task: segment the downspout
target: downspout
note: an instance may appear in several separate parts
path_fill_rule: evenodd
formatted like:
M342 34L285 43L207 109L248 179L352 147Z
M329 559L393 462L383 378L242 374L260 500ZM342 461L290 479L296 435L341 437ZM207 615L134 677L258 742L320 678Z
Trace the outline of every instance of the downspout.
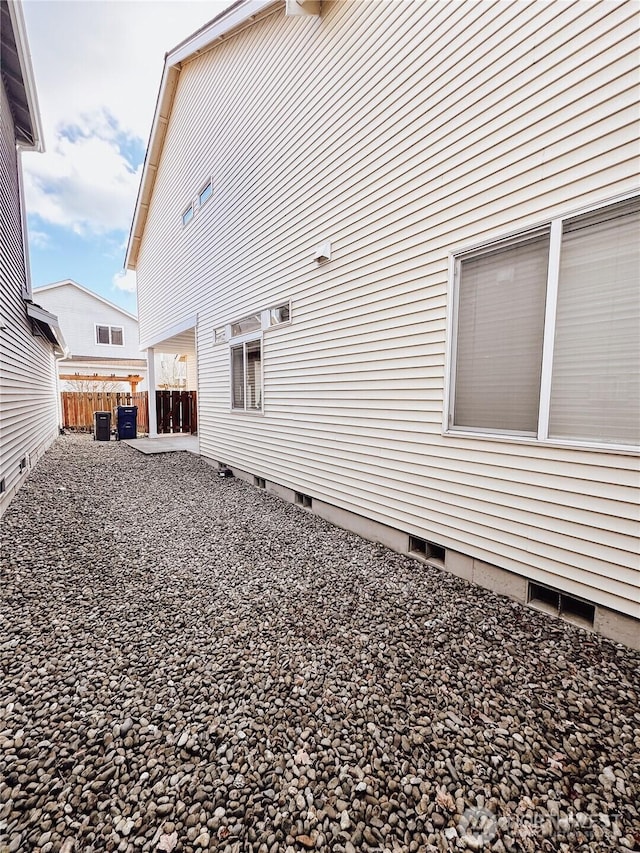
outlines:
M55 355L54 358L55 367L56 389L57 413L60 435L64 434L64 427L61 397L60 376L60 363L71 358L71 354L69 349L65 343L61 355Z

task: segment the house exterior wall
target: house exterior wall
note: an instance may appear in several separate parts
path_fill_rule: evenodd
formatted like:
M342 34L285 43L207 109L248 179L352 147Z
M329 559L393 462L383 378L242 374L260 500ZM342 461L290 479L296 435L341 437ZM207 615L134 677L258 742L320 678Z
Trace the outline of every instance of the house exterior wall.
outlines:
M34 336L25 308L24 295L28 290L21 213L21 200L18 170L20 166L11 111L5 87L2 82L0 112L0 335L0 480L4 480L4 491L0 495L0 515L31 467L54 439L58 430L55 360L52 346L46 339ZM27 465L21 470L21 460Z
M60 374L67 374L88 372L108 375L125 376L129 374L139 374L146 378L137 390L147 390L145 355L140 351L137 320L70 283L64 283L54 287L35 288L34 299L47 310L57 315L70 352L70 359L60 362L59 369ZM96 340L96 324L123 328L123 346L99 344ZM128 390L129 386L125 382L121 390Z
M318 19L286 18L281 8L183 65L136 267L142 340L197 312L200 453L331 505L511 572L639 618L638 511L638 459L632 453L449 435L443 432L450 252L508 234L637 189L637 9L633 3L327 3ZM264 413L231 412L229 345L214 343L214 329L290 297L293 322L265 331L263 345ZM215 193L185 228L180 215L211 175ZM332 243L332 259L322 265L313 260L313 248L328 238Z

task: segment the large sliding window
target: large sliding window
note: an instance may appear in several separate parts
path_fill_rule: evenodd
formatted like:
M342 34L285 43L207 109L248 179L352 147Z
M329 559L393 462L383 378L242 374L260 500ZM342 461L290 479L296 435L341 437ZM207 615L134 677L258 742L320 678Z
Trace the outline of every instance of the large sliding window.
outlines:
M605 445L634 446L640 444L640 199L634 198L578 216L551 222L548 226L494 245L457 256L455 267L454 308L451 384L448 427L452 431L519 436L547 440Z

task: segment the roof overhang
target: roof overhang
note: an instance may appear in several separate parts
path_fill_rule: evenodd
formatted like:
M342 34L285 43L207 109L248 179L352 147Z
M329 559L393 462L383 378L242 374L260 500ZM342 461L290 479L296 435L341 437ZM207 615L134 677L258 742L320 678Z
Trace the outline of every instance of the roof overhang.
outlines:
M260 14L271 7L280 7L283 0L238 0L204 27L193 34L166 55L150 136L125 257L125 268L135 270L159 163L161 157L182 65L225 39L231 32L244 24L252 24Z
M39 332L52 344L58 355L67 355L68 349L62 332L59 325L57 316L54 315L32 302L26 300L25 305L28 317L37 324Z
M14 121L16 140L22 149L44 151L42 127L38 104L34 77L21 3L1 0L0 5L0 64Z

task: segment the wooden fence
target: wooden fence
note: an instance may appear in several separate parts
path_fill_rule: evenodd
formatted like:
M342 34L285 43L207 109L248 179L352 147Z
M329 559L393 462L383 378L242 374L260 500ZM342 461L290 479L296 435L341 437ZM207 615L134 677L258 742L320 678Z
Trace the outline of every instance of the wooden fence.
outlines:
M156 404L157 430L159 434L174 433L188 433L195 434L197 430L197 393L193 391L180 391L158 390L156 394Z
M137 433L148 433L148 392L137 392L132 394L128 392L80 392L66 391L61 393L63 424L64 428L78 430L93 430L94 411L107 411L112 413L112 429L116 428L115 415L115 408L120 405L137 405Z

